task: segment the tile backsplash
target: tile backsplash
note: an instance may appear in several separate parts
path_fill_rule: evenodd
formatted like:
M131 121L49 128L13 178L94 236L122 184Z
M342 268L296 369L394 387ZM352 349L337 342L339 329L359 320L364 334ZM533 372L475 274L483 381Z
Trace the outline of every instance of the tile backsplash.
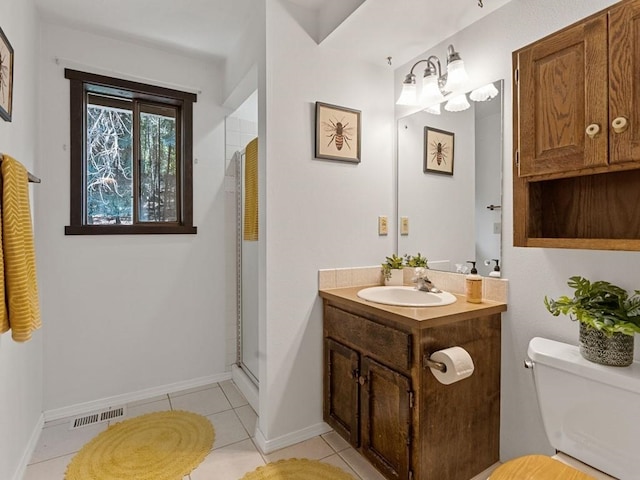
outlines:
M318 270L318 284L320 290L361 286L383 285L383 278L380 266L373 266L346 268L324 269ZM434 270L430 270L428 275L433 284L442 290L457 294L464 294L465 284L465 275L454 273ZM507 303L508 295L508 279L483 277L483 299ZM412 285L411 280L413 276L413 268L404 268L404 285Z

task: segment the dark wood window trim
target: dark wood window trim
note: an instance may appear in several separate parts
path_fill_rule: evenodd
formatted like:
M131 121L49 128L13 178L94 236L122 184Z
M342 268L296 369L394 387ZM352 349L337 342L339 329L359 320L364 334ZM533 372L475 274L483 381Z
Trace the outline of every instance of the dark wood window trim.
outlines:
M197 234L197 228L193 223L193 105L197 100L197 96L187 92L68 69L65 69L65 76L70 82L70 225L65 227L65 235L144 234ZM178 135L181 140L181 156L178 187L180 198L179 222L136 223L132 225L86 225L85 157L86 134L85 121L86 101L88 92L105 94L113 91L118 97L159 103L178 108L181 113L180 117Z

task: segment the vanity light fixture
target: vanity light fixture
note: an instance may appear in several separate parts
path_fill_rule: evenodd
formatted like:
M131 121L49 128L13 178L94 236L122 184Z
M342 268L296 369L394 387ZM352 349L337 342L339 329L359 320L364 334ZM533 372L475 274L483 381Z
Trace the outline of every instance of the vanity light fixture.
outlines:
M444 107L445 110L451 112L458 112L463 111L471 107L466 97L466 94L460 94L448 100Z
M490 100L496 97L499 93L499 92L493 83L489 83L472 91L469 96L471 100L477 102L481 102Z
M438 103L437 104L426 107L423 111L434 115L440 115L441 113L441 105L442 104Z
M418 61L413 65L409 73L405 77L400 97L396 103L399 105L416 105L420 104L425 105L439 103L444 100L444 96L453 91L461 90L468 80L468 76L464 67L464 63L461 59L459 53L454 49L453 45L449 45L447 55L447 71L443 74L440 61L437 56L433 55ZM427 64L423 74L422 88L419 100L417 96L416 76L413 72L417 65L423 63Z

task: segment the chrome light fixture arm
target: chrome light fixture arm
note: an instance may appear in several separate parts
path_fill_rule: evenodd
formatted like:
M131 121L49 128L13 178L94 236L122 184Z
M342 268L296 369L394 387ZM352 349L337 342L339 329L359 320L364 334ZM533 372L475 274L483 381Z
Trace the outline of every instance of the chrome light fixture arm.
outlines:
M414 74L414 70L420 63L426 62L427 66L424 71L424 77L432 75L437 75L438 81L438 85L442 91L444 86L446 83L447 73L442 73L441 63L438 57L433 54L426 59L422 59L416 62L405 77L404 84L416 84L416 75ZM449 46L449 49L453 52L453 46ZM457 52L454 52L457 56Z

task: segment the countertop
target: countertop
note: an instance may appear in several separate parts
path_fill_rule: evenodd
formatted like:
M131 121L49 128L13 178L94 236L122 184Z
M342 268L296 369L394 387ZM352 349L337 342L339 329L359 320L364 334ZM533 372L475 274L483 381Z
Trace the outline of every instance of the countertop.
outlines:
M380 304L361 299L357 296L357 292L367 286L358 286L345 288L325 289L319 290L319 294L324 300L336 305L343 305L347 307L356 308L369 313L391 318L404 324L415 327L417 321L420 328L427 328L486 315L491 315L507 311L507 303L484 300L479 304L466 302L465 295L454 294L458 300L450 305L434 307L405 307Z

